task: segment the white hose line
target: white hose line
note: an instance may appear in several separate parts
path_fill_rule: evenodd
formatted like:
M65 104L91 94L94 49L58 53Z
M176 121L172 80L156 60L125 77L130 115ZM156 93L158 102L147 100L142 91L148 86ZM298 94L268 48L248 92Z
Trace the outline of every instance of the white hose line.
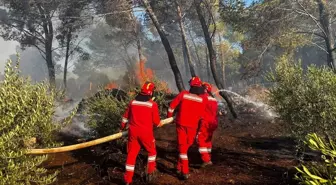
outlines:
M80 149L85 148L103 143L115 140L128 135L128 131L124 131L119 133L118 133L108 136L94 140L86 142L68 146L59 147L55 148L43 149L30 149L25 153L28 154L43 154L58 153L71 151ZM162 120L161 120L160 124L165 125L173 122L174 118L172 117Z

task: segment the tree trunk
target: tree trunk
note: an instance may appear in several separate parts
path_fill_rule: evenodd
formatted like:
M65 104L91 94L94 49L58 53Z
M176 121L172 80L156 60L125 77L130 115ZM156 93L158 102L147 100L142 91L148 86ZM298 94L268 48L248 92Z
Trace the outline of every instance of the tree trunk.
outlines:
M195 49L195 53L197 58L198 63L198 67L201 67L201 62L200 57L198 52L196 43L195 42L193 37L192 36L190 29L188 29L188 32L191 38L191 40ZM197 71L200 72L200 70Z
M207 76L207 80L210 81L210 61L209 63L210 60L209 59L208 50L206 46L205 48L206 62L206 66Z
M134 16L133 16L135 23L135 32L136 36L137 46L139 61L139 66L141 66L140 62L144 62L145 58L143 55L142 50L142 46L140 37L139 32L140 30L139 26L140 26L138 22ZM143 84L139 84L139 80L136 78L135 73L136 75L135 70L133 73L132 80L135 84L139 86Z
M125 55L126 53L127 59L122 60L125 62L128 73L128 76L129 84L131 87L136 86L140 85L138 84L138 80L136 78L136 63L134 63L132 59L129 55L127 49L128 51L127 45L126 47L123 43L122 45L123 48Z
M177 1L178 0L175 0L175 3L177 7L177 12L179 20L179 24L181 32L182 37L183 49L186 55L187 61L189 65L189 68L191 76L194 77L196 76L196 73L193 65L191 60L191 56L189 48L186 37L186 35L183 22L182 13L181 9Z
M53 64L52 55L52 42L50 38L47 38L46 41L45 45L46 59L47 66L48 70L49 77L49 81L51 88L56 88L55 71L54 62Z
M184 86L183 80L177 64L176 61L175 57L169 42L163 30L154 13L148 1L149 0L143 0L143 2L147 12L148 12L150 17L160 36L162 43L163 44L169 59L170 65L174 74L177 87L179 91L183 91L185 89Z
M222 46L222 39L220 34L219 36L219 45L220 57L221 61L222 73L223 86L226 87L226 82L225 67L225 61L224 54Z
M335 41L330 22L330 16L328 11L325 6L324 2L321 0L317 0L319 8L320 20L324 34L324 38L326 46L327 54L327 60L328 64L333 70L336 74L336 54L334 53L335 47Z
M186 50L186 47L184 42L182 42L182 52L183 56L184 66L185 75L184 75L187 80L188 77L189 79L191 75L190 71L191 73L191 69L188 62L188 58Z
M216 84L219 89L224 89L224 87L219 78L216 71L216 53L213 47L211 39L206 22L202 13L201 7L200 4L201 4L200 0L196 0L194 1L196 8L196 9L204 34L205 41L207 45L209 53L210 61L210 65L213 76L214 79ZM220 91L219 94L224 98L227 103L232 115L233 115L234 118L237 118L237 115L234 109L230 99L224 91Z
M140 36L140 29L141 25L140 24L136 18L133 14L134 13L130 13L131 15L132 20L133 18L134 24L134 33L136 38L137 44L138 54L139 58L139 62L143 60L144 56L143 58L142 47Z
M226 86L226 75L225 71L226 67L225 64L225 62L222 58L222 72L223 84L225 88Z
M48 41L45 43L47 44L46 51L46 59L48 64L48 68L50 80L50 83L52 88L56 88L55 71L55 66L53 61L52 52L53 33L53 29L52 24L50 19L48 22L49 33L48 36Z
M142 49L141 41L138 35L137 37L137 47L138 51L139 61L142 61L143 58Z
M53 62L52 51L53 33L53 29L51 21L52 20L48 21L48 26L47 26L48 31L46 34L45 51L46 49L46 59L48 70L50 82L51 88L56 88L55 71L55 67Z
M139 65L139 70L143 70L141 69L140 68L142 64L140 63L145 61L143 61L144 59L142 52L142 48L141 41L138 35L136 37L137 42L137 46L139 61L138 65ZM133 70L133 75L131 76L130 77L134 83L135 85L139 86L143 85L139 83L142 83L137 78L135 74L137 73L135 72L137 71ZM140 75L142 72L143 71L140 71Z
M63 81L64 85L64 91L67 91L67 74L68 62L70 55L70 45L72 36L71 31L72 33L71 29L69 29L67 34L66 43L66 54L65 56L64 71Z
M45 46L45 58L48 70L49 77L49 81L51 89L54 89L56 86L55 73L55 69L53 61L52 53L53 31L53 26L50 15L48 14L51 12L45 12L44 8L38 3L37 6L39 10L40 15L42 20L42 26L44 31L45 39L44 38L45 42L44 44Z
M141 62L145 59L144 58L142 51L142 46L140 36L140 29L141 25L140 24L132 12L129 13L129 17L133 22L133 33L136 40L137 50L138 50L139 66L141 65L140 62ZM131 70L127 70L129 71L129 76L130 84L133 84L138 86L143 84L140 84L138 79L136 77L136 73L133 67L132 68L132 72ZM125 47L125 51L127 52L127 50ZM131 59L130 62L132 63ZM131 69L130 67L129 69Z

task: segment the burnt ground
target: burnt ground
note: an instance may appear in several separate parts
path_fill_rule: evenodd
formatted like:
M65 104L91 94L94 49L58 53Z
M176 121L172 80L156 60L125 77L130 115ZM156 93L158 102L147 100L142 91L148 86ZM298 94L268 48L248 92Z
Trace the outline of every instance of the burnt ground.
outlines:
M157 163L157 167L159 171L157 179L152 184L162 185L179 184L193 185L200 184L216 184L223 185L227 184L246 185L269 185L296 184L291 180L294 172L293 167L297 162L294 157L295 143L289 138L283 136L280 122L274 122L262 120L250 115L241 116L239 120L231 121L227 119L221 121L220 126L214 135L213 160L214 165L203 169L199 169L200 157L196 146L195 145L190 149L189 156L191 171L191 177L187 182L178 180L174 172L178 154L176 148L176 134L174 125L168 125L155 131L156 135L158 156ZM113 144L107 143L98 146L67 153L53 154L45 164L48 169L59 170L58 181L53 184L76 185L113 185L122 184L122 177L124 169L124 164L126 156L124 148L120 149ZM146 161L146 155L143 151L138 157L134 179L134 184L145 184L142 179Z

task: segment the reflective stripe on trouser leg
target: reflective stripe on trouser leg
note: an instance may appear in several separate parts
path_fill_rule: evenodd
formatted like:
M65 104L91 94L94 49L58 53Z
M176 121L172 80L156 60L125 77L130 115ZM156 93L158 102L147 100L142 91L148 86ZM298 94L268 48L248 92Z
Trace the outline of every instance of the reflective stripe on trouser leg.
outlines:
M126 167L126 171L134 172L134 167L135 169L134 165L127 165L126 163L125 169Z
M156 167L156 154L155 139L151 136L149 137L145 135L141 138L141 141L145 149L148 153L147 169L147 173L149 174L155 171Z
M179 155L180 159L184 160L188 160L188 158L187 154L181 154Z
M130 165L126 164L125 169L126 171L124 175L124 179L126 183L130 183L132 182L132 178L134 174L134 167L135 169L134 165Z
M156 165L156 155L150 155L152 156L148 156L147 171L148 174L153 173L151 172L155 171Z
M153 162L155 162L156 158L156 155L152 156L148 156L148 163Z
M188 174L189 172L189 163L187 154L180 154L179 156L181 163L181 168L182 166L181 171L183 174Z
M204 147L199 147L199 152L202 153L208 153L209 152L208 148Z
M132 135L129 135L128 142L128 151L125 168L124 181L131 184L134 173L135 166L136 160L136 158L141 147L140 146L139 142L137 141L137 137Z
M210 151L209 148L205 147L199 147L199 151L201 156L202 161L205 162L209 162L211 159L211 155L210 157L211 153L211 149Z

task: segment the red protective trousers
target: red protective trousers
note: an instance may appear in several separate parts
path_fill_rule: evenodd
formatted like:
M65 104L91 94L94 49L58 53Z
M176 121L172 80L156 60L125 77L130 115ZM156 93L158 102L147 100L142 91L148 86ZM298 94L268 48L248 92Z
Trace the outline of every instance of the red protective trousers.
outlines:
M206 106L208 100L206 96L202 95L198 96L187 91L182 91L171 103L169 107L167 117L172 117L175 109L178 106L180 106L176 116L176 125L178 145L179 155L177 167L177 170L185 174L189 173L188 150L195 140L195 137L197 133L198 124L200 119L204 116Z
M178 125L176 127L177 133L177 137L179 153L179 157L177 166L177 170L183 173L184 174L188 174L189 172L189 166L188 155L187 155L189 147L194 143L197 132L197 129L195 128Z
M201 155L203 162L207 162L211 161L212 140L213 134L216 129L217 129L218 125L217 121L208 122L203 120L202 121L199 131L197 135L197 142L199 146L199 151Z
M156 154L155 141L153 131L153 125L158 126L160 122L159 110L157 104L151 100L146 102L133 100L128 107L122 119L121 130L125 128L126 124L129 123L128 144L127 143L128 153L126 163L126 171L124 177L124 181L131 184L134 171L137 156L142 146L148 153L148 158L147 173L151 173L155 170L156 166Z
M156 168L156 155L155 140L153 136L144 134L142 133L133 133L129 135L128 140L128 153L126 163L126 172L124 176L124 181L127 183L131 183L133 178L136 160L138 154L141 148L141 146L148 152L148 156L147 173L149 174L153 172Z

